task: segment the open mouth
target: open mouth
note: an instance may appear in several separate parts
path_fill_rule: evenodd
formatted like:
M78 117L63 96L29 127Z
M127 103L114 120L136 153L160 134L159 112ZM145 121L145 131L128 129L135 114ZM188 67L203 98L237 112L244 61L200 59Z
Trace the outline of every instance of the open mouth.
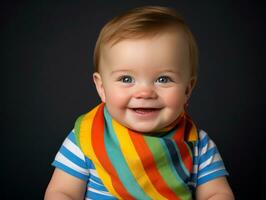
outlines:
M132 108L133 111L139 114L147 114L155 112L161 110L158 108Z

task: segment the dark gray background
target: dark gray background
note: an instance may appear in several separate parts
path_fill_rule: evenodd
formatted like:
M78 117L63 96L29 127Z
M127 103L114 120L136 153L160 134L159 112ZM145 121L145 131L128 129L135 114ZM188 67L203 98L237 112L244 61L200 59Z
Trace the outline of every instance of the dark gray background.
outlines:
M229 180L237 199L260 199L265 181L265 170L263 166L265 159L265 151L263 147L265 140L265 82L265 3L253 1L177 1L122 1L117 0L107 1L98 1L63 1L59 3L52 1L12 1L0 3L1 29L1 100L1 151L2 155L1 178L2 185L1 199L42 199L53 169L50 165L63 140L72 128L76 117L95 106L99 101L92 82L92 54L96 39L101 27L110 19L122 11L141 5L162 5L177 8L186 20L197 39L200 51L200 61L199 80L192 97L190 104L190 112L195 121L202 129L206 130L218 146L230 175Z

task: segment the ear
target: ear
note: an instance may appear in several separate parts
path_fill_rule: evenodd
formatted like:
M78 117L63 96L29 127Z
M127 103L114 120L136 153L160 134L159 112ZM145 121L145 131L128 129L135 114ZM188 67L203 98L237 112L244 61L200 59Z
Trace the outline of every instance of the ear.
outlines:
M105 93L104 89L101 75L97 72L93 73L93 78L98 94L100 97L103 103L104 102L105 104Z
M192 91L194 87L196 82L196 78L195 77L191 77L189 81L185 92L186 96L186 101L188 101L192 93Z

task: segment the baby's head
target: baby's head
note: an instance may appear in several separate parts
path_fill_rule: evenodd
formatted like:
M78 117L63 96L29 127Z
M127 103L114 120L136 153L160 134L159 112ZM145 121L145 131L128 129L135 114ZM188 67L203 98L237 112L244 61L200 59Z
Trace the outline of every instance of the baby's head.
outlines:
M155 132L160 131L174 124L179 115L184 112L184 106L188 100L197 79L197 67L198 57L197 46L193 36L186 24L173 9L162 7L152 7L150 6L133 9L115 18L106 24L101 31L97 41L94 53L94 58L95 72L93 76L98 93L102 101L106 103L107 108L110 114L116 121L129 128L139 132Z

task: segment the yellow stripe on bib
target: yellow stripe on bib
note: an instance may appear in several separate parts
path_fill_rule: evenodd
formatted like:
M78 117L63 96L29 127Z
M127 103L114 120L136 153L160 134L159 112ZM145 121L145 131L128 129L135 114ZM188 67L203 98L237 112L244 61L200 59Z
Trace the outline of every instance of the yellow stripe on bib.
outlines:
M132 155L133 158L137 158L139 157L137 152L131 139L128 132L128 131L129 130L122 126L114 120L112 120L112 124L121 148L123 154L128 166L130 169L135 179L140 186L143 190L151 199L166 200L168 199L166 198L159 193L154 186L147 175L143 166L140 159L136 160L130 160L128 156L125 155Z
M95 116L98 110L100 105L99 105L87 114L84 117L80 125L80 144L81 148L86 156L93 161L93 162L98 173L102 180L102 181L110 193L116 196L117 198L122 199L115 190L112 184L111 178L109 174L106 172L97 158L93 149L91 138L92 126L94 119Z

